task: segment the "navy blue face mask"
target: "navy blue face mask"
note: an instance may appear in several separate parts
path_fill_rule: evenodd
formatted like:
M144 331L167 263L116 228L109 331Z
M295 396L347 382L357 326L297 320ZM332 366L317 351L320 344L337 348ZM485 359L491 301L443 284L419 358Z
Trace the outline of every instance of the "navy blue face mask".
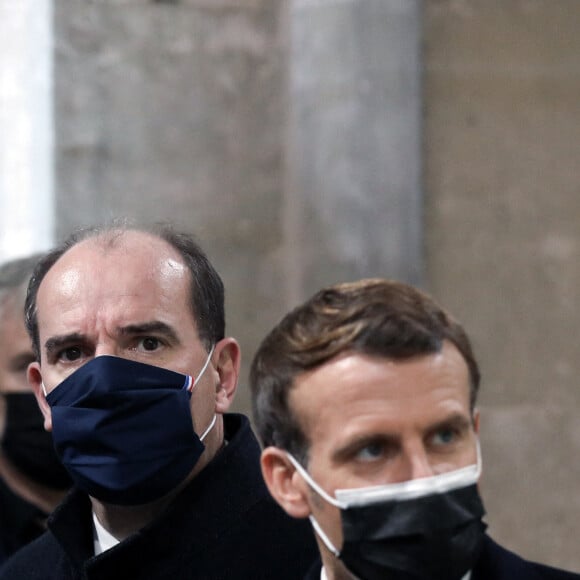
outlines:
M150 365L112 356L99 356L81 367L45 397L52 410L53 437L57 453L77 486L103 502L120 505L140 505L159 499L174 489L189 475L205 449L202 441L215 423L216 416L201 437L195 433L190 408L191 391L194 385L193 377ZM212 350L197 380L202 376L211 358Z

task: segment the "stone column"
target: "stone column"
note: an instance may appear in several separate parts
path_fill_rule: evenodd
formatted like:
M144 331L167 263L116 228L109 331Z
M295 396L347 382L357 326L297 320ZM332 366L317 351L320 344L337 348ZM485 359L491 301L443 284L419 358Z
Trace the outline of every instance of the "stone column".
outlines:
M287 176L285 191L286 261L287 273L286 280L287 302L294 303L325 284L367 276L387 276L417 283L422 281L422 200L420 182L420 2L413 0L296 0L289 3L288 26L290 41L288 64L288 126L286 134Z

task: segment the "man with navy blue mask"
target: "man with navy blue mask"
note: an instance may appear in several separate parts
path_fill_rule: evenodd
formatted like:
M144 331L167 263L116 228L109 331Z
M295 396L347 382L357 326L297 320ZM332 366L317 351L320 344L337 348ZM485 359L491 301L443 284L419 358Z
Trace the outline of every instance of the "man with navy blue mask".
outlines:
M307 580L579 580L579 575L526 561L499 546L486 534L485 511L477 486L483 462L479 446L479 415L475 406L481 376L467 336L460 324L425 294L408 285L377 278L325 288L288 314L264 339L252 363L250 376L255 424L263 444L262 471L270 492L291 517L310 519L322 559L307 573Z
M223 283L208 259L191 237L168 228L109 227L86 230L73 235L40 262L31 279L26 302L26 320L37 358L28 368L28 379L34 389L47 431L52 431L56 449L77 488L48 520L49 532L8 561L0 578L36 579L285 578L298 578L313 560L316 545L306 536L304 524L292 520L271 500L260 476L259 447L244 416L227 413L235 394L240 366L240 349L235 339L225 336Z

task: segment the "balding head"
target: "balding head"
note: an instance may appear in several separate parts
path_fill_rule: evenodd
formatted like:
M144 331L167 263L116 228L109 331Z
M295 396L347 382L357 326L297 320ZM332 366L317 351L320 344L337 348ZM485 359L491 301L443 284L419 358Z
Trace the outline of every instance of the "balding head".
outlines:
M173 249L177 263L178 258L190 272L190 307L200 338L208 348L223 338L225 333L224 290L223 283L219 275L203 251L190 234L176 231L165 225L148 227L113 224L109 226L101 226L77 231L42 259L34 271L28 289L26 301L26 325L33 344L35 355L40 359L37 301L38 291L46 275L57 262L68 252L79 244L89 242L102 252L122 249L131 240L139 235L144 245L156 246L157 241L162 241Z

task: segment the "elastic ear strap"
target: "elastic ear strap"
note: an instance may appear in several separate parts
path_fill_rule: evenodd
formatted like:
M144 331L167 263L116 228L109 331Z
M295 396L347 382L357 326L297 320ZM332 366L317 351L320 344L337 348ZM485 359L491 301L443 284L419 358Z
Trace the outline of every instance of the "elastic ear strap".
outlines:
M478 480L481 475L482 471L482 458L481 447L479 437L478 435L476 441L477 461L477 474L476 476Z
M340 553L332 543L321 527L317 521L314 516L310 515L309 519L313 527L315 532L320 538L328 549L337 557L339 557Z
M286 454L290 461L299 473L312 489L317 492L320 496L333 506L340 508L344 508L347 506L335 498L331 496L315 482L312 478L308 473L300 464L290 453L286 452Z
M286 452L287 457L299 473L312 489L328 502L333 505L339 508L344 507L342 503L337 500L322 489L312 478L308 473L290 453ZM340 553L332 543L313 515L312 514L308 516L315 532L320 538L327 548L338 558Z
M203 375L207 368L210 362L213 353L215 348L215 345L213 345L202 368L198 374L197 377L192 377L193 381L191 386L187 389L191 392Z
M198 375L197 380L199 380L204 373L207 368L209 364L215 348L215 345L213 345L209 353L204 365Z
M211 430L215 424L217 419L217 415L218 414L214 413L213 419L208 427L200 437L199 437L202 442Z

